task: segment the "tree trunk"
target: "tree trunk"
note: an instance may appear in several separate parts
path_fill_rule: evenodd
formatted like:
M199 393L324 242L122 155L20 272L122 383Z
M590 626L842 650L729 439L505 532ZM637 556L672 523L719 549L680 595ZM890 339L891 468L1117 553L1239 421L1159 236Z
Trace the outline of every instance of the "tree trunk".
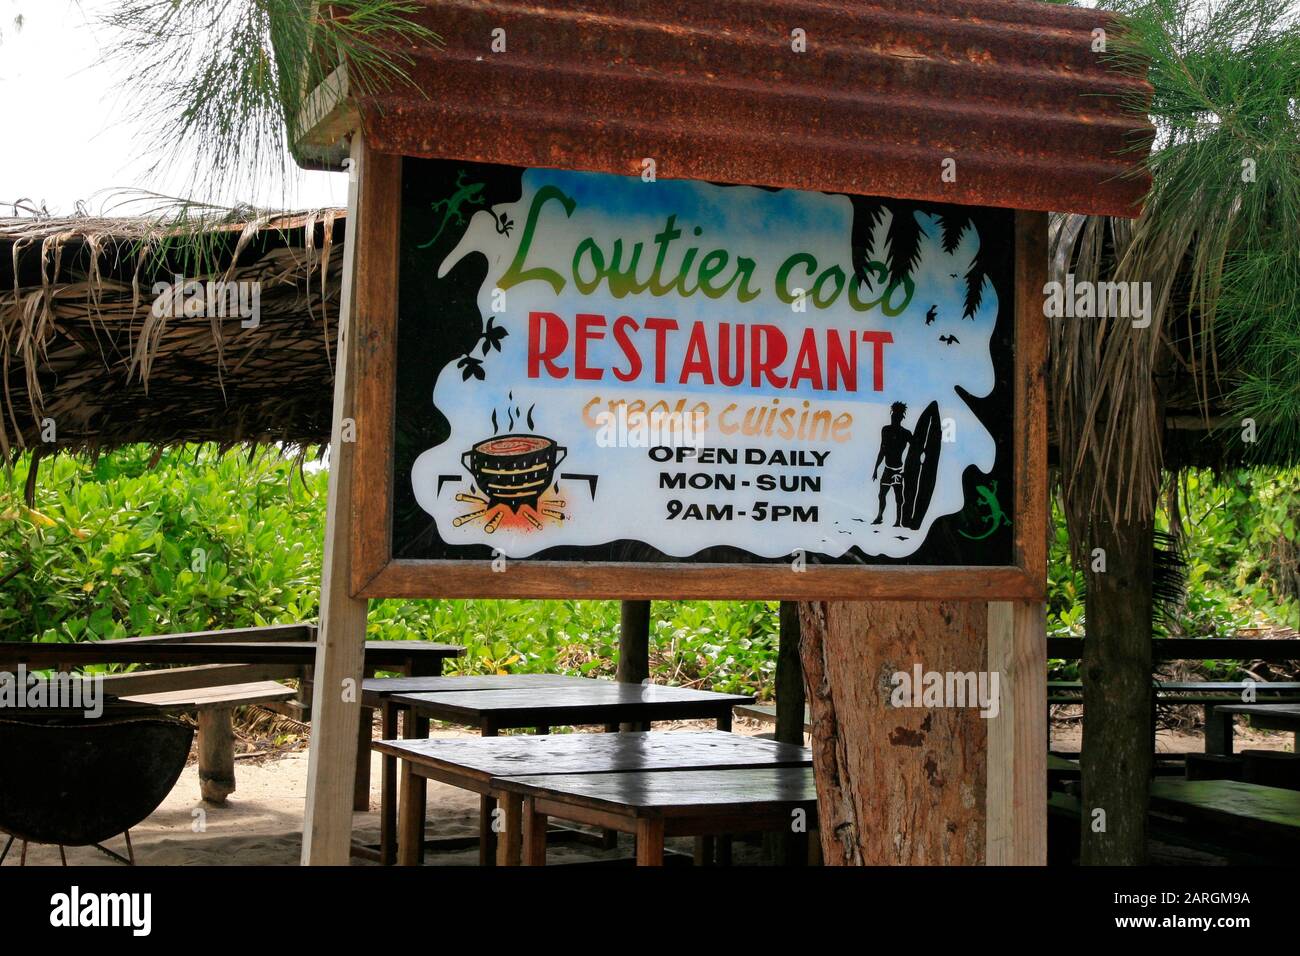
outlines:
M619 653L616 669L616 681L639 684L649 678L649 638L651 607L651 601L621 601ZM650 726L637 723L623 723L619 725L621 731L649 730Z
M1151 638L1152 614L1153 529L1151 521L1114 523L1094 521L1086 579L1086 637L1082 662L1083 706L1081 862L1086 865L1139 865L1145 862L1147 818L1154 743L1151 706L1152 655ZM1094 570L1104 554L1104 571Z
M985 859L986 727L976 707L893 707L894 673L913 674L915 665L928 672L985 672L987 665L987 605L981 602L801 603L802 655L811 711L814 769L817 781L822 852L826 864L979 864Z

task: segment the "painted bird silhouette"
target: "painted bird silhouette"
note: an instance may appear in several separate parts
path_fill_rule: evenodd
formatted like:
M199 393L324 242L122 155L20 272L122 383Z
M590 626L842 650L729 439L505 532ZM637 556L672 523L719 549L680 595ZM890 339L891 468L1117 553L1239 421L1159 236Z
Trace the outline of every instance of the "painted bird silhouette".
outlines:
M937 305L932 305L925 315L925 323L927 326L933 324L937 316Z
M941 335L938 339L945 344L960 344L959 341L955 335Z

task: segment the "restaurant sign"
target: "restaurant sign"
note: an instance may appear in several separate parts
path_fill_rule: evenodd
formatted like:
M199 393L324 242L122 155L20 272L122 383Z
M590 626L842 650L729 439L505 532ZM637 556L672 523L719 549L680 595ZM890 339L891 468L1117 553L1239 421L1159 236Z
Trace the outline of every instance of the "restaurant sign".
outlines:
M855 196L407 158L403 163L391 473L391 554L398 559L749 564L1004 566L1013 564L1014 223L1011 212Z

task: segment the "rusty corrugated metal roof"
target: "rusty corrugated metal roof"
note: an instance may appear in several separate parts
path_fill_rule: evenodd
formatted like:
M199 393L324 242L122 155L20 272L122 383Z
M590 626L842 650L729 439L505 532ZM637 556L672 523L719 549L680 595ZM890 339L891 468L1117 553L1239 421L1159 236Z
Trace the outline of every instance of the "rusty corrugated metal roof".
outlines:
M378 151L418 156L640 174L644 157L654 158L660 176L1044 210L1134 216L1150 183L1141 166L1152 132L1145 116L1126 112L1125 94L1150 95L1146 80L1118 74L1092 49L1094 28L1113 28L1107 13L1018 0L872 0L865 2L789 0L538 0L528 3L481 0L425 0L419 19L444 37L446 49L414 48L410 74L423 95L408 87L357 98L365 134ZM506 52L492 52L493 30L505 29ZM807 52L792 51L794 29L806 31ZM955 159L956 182L942 180L942 161Z

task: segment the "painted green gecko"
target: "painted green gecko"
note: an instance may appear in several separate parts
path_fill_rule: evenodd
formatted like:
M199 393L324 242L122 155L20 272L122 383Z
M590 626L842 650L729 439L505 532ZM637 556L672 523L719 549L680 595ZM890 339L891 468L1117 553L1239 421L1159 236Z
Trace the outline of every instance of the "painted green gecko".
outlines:
M962 530L958 529L959 533L971 540L981 540L990 536L1001 527L1011 525L1010 519L1003 512L997 499L997 481L991 481L989 486L982 485L976 486L978 500L976 506L982 505L989 511L984 519L988 529L981 534L975 535L968 534Z
M482 195L486 185L481 182L465 183L465 170L459 170L456 182L456 189L451 196L431 203L431 210L435 212L442 211L443 217L437 231L432 238L416 247L422 249L432 246L439 238L450 221L454 218L457 225L463 226L467 223L461 212L468 206L482 205L485 201Z

